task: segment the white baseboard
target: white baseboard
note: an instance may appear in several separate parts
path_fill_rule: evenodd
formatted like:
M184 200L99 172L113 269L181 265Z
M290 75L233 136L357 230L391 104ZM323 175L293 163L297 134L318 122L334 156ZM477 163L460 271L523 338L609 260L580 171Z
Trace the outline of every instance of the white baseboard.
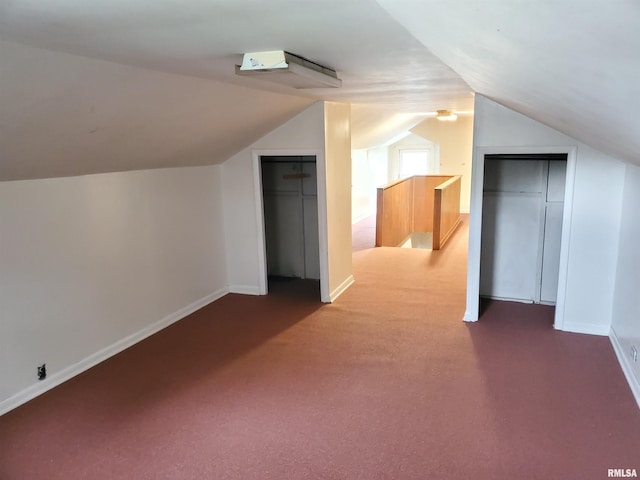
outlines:
M334 301L355 282L353 275L351 275L344 281L335 289L330 293L330 302Z
M152 324L106 347L74 364L19 392L0 403L0 416L72 378L154 334L229 293L228 288L223 288L208 295L188 305Z
M522 299L507 297L494 296L486 295L481 294L480 297L483 299L487 299L500 301L511 302L527 304L534 304L533 300L529 299Z
M229 287L229 293L249 295L261 295L260 288L256 286L231 285Z
M567 322L565 321L560 329L557 330L575 333L587 334L603 336L609 336L610 332L610 326L597 324L588 324Z
M634 373L634 368L629 355L625 350L620 341L613 328L612 327L609 336L609 337L617 357L622 370L634 396L634 397L640 409L640 380Z
M478 320L477 316L473 316L469 310L466 310L463 316L463 321L468 322L477 322Z

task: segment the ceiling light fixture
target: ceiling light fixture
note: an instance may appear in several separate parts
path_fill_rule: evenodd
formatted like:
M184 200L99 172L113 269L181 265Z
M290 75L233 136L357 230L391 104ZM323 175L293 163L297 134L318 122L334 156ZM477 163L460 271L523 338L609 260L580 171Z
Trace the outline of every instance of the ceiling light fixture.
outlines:
M244 53L242 65L236 65L235 71L237 75L246 76L254 76L272 82L287 85L297 89L337 87L341 87L341 81L334 70L296 55L283 51L268 51L262 52Z
M443 121L454 121L457 119L457 115L448 110L438 110L436 116L437 119Z

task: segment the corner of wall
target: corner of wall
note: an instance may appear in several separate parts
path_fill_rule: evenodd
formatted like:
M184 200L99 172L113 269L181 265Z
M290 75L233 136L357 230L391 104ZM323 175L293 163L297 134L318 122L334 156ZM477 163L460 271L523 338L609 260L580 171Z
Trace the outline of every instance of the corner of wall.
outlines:
M10 397L0 402L0 416L12 410L74 377L100 363L136 344L175 323L229 293L228 289L224 288L216 291L186 306L150 325L102 349L50 376L46 379L14 394Z
M255 152L268 152L273 155L293 155L312 152L324 152L324 102L319 101L312 104L302 111L223 163L223 176L222 181L224 213L224 232L226 243L226 260L229 288L233 293L254 294L262 294L261 258L260 253L262 237L259 222L261 215L259 208L261 200L257 189L260 184L258 176L259 170L254 169L254 160Z
M334 302L337 298L345 292L355 281L353 275L349 275L349 277L345 279L342 283L331 292L330 297L330 303Z
M351 135L351 108L349 104L333 102L324 102L324 132L326 183L326 194L323 200L326 204L327 232L327 244L329 288L327 294L330 302L335 292L339 294L352 283L352 245L351 228L352 202Z

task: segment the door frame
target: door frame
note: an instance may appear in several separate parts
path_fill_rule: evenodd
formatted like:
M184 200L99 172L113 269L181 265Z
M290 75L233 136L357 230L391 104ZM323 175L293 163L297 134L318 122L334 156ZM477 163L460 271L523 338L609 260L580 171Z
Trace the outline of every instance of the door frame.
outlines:
M561 239L557 297L554 322L554 329L563 330L565 313L566 286L568 267L571 221L572 215L577 154L577 146L521 147L492 147L475 147L474 151L472 167L469 231L466 308L463 320L469 322L474 322L479 319L481 246L485 155L492 154L533 154L562 153L567 155L567 163Z
M252 161L254 181L254 199L255 203L258 247L259 295L266 295L268 291L268 280L264 213L261 156L314 156L316 160L317 203L318 211L318 232L320 279L320 298L323 303L331 303L329 292L329 274L327 211L326 184L326 164L323 150L313 149L252 149Z

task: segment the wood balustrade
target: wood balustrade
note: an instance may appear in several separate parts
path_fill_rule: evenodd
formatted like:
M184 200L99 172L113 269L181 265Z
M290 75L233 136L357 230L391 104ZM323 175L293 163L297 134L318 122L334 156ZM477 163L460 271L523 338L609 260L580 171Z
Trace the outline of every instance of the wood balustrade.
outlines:
M455 230L460 222L460 191L461 177L448 175L428 175L411 177L391 183L377 189L376 246L399 246L412 232L433 232L433 250L440 249Z
M455 176L434 188L433 230L433 250L439 250L453 233L461 221L460 212L460 200L461 176Z

